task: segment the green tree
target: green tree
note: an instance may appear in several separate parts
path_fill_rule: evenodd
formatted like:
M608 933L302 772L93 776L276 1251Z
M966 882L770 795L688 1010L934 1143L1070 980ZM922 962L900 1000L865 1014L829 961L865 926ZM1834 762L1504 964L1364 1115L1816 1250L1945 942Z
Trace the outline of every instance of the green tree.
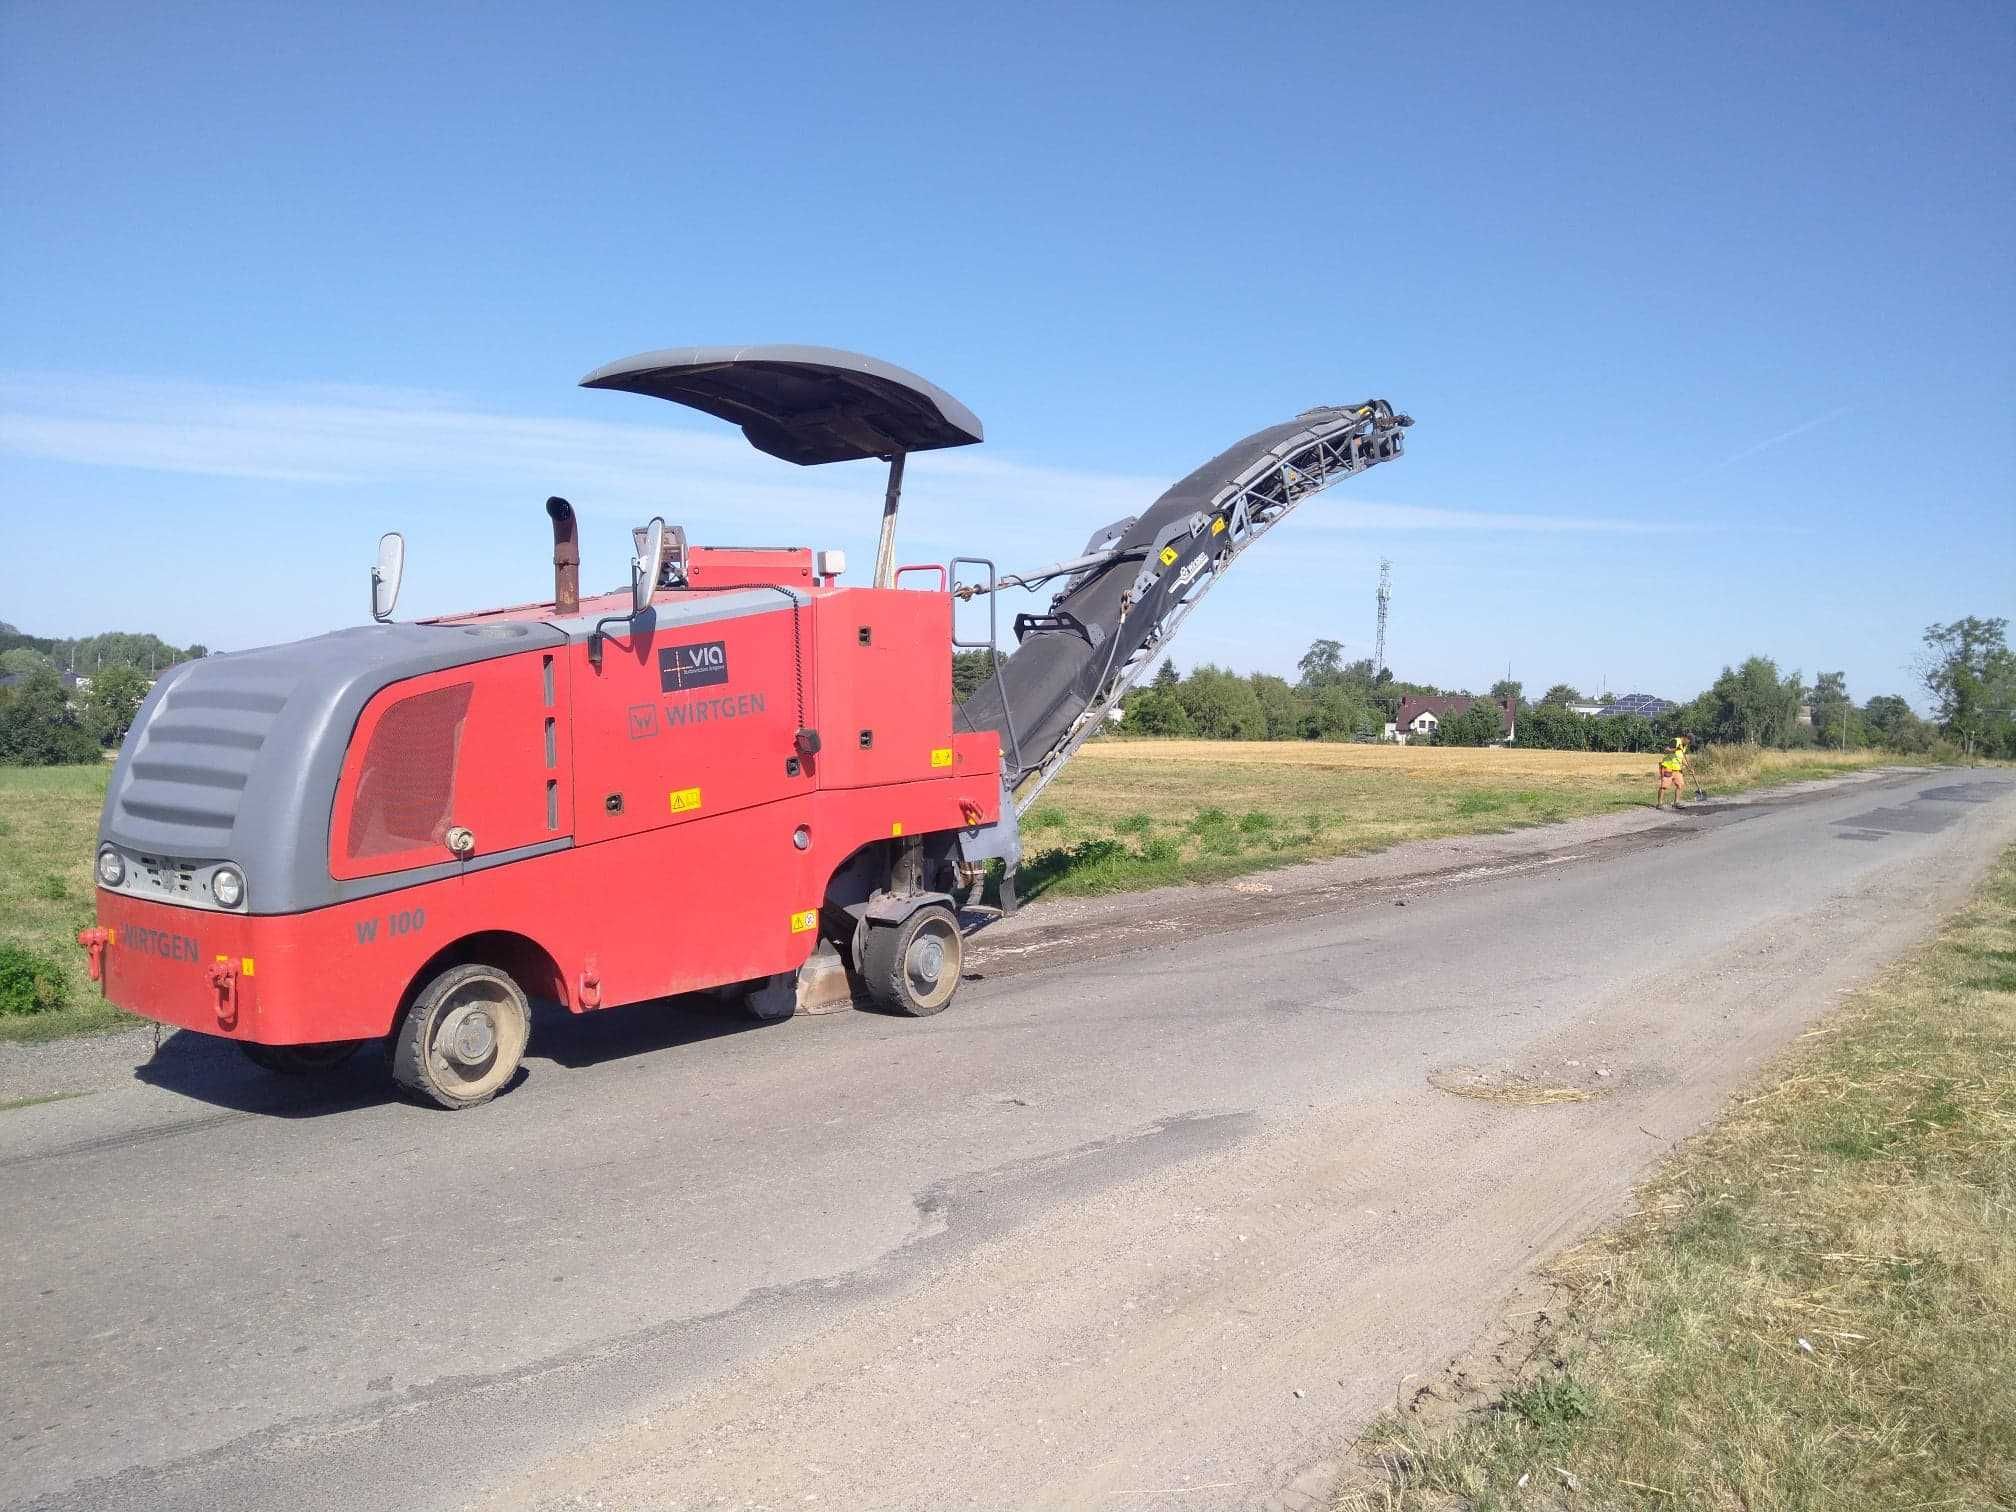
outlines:
M1588 750L1598 721L1575 713L1549 699L1522 714L1518 729L1518 742L1523 747L1566 750Z
M1436 732L1435 743L1440 745L1461 746L1485 746L1501 740L1504 734L1502 708L1491 699L1475 699L1463 712L1441 720Z
M0 763L23 765L50 765L86 763L99 759L99 746L69 708L61 681L53 671L43 670L30 673L20 684L0 690Z
M1751 743L1775 747L1788 744L1796 727L1802 682L1797 672L1781 677L1772 658L1753 655L1735 669L1726 667L1708 692L1704 735L1708 740L1724 743Z
M1356 691L1368 692L1382 680L1371 658L1362 658L1345 664L1342 673L1342 683Z
M1517 680L1506 678L1498 681L1492 685L1489 696L1494 700L1502 702L1509 699L1515 710L1523 706L1523 684Z
M1338 684L1320 688L1307 701L1304 732L1309 738L1336 740L1348 739L1359 734L1373 734L1384 721L1369 705L1357 699L1345 685Z
M1175 689L1180 685L1181 676L1173 661L1165 659L1158 668L1152 680L1152 687L1166 691Z
M1266 727L1266 738L1270 740L1289 740L1305 738L1312 701L1277 675L1255 674L1248 680L1262 711Z
M44 670L53 672L57 670L53 662L46 653L25 647L17 647L0 652L0 674L24 674Z
M1221 668L1206 664L1195 668L1182 684L1177 694L1198 735L1204 738L1250 740L1266 739L1268 720L1249 681Z
M1308 650L1298 662L1301 684L1305 690L1312 690L1341 680L1344 672L1342 642L1330 639L1319 639L1312 642Z
M1818 673L1810 698L1813 732L1818 745L1839 748L1855 743L1858 733L1854 705L1846 690L1845 671Z
M108 632L58 644L53 657L59 665L73 668L79 676L89 676L105 668L117 665L130 666L150 675L201 653L203 648L179 648L150 633Z
M1898 695L1878 695L1870 699L1860 712L1860 723L1870 743L1903 753L1914 754L1929 750L1936 737L1936 731L1912 709L1907 700Z
M81 724L102 744L117 748L129 729L148 688L147 679L136 669L122 664L107 668L91 679L89 689L81 701Z
M2016 747L2016 661L2006 644L2007 619L1970 617L1928 627L1923 638L1926 650L1922 666L1923 682L1935 701L1936 717L1947 735L1971 752L1998 755Z
M1196 730L1179 696L1170 688L1152 685L1137 692L1127 700L1122 728L1129 734L1182 737L1194 736Z
M1573 686L1565 684L1555 684L1549 688L1540 701L1540 706L1564 706L1583 701L1582 696Z
M961 650L953 652L952 665L952 684L955 703L963 704L992 676L993 658L986 650Z

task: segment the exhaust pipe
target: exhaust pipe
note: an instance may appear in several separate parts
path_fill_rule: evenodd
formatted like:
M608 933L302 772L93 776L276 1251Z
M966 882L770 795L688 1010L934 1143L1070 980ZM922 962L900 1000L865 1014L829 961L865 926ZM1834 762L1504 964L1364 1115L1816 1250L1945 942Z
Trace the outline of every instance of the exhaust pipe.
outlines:
M551 519L553 532L554 606L556 615L569 616L579 612L579 557L578 534L575 513L570 503L562 497L552 496L546 502L546 511Z

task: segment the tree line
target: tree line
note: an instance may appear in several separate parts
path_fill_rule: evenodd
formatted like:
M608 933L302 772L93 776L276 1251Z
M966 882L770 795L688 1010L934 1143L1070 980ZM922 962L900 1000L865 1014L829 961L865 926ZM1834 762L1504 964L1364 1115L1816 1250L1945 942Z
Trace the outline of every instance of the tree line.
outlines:
M178 648L153 635L113 632L73 640L28 636L12 625L0 621L0 765L54 765L96 762L121 743L157 670L208 652L202 645ZM74 665L77 682L65 680Z
M1970 617L1926 628L1918 671L1935 713L1923 720L1901 694L1882 694L1855 703L1842 672L1821 672L1811 684L1762 654L1725 669L1708 689L1662 716L1584 716L1567 707L1585 701L1573 686L1559 682L1530 704L1517 680L1500 680L1483 695L1402 680L1366 659L1345 661L1341 642L1319 638L1299 660L1297 680L1200 664L1184 675L1168 662L1123 701L1121 728L1129 734L1236 740L1369 740L1379 738L1406 696L1474 697L1470 709L1443 719L1429 740L1440 745L1487 745L1504 737L1498 704L1510 699L1516 712L1517 744L1541 748L1630 752L1662 749L1680 732L1700 743L1750 743L1769 747L1882 748L1909 754L1929 753L1943 744L1965 754L2016 760L2016 656L2008 647L2006 618ZM155 671L207 652L202 645L178 648L151 635L118 632L72 640L36 639L0 621L0 763L38 765L94 761L123 740ZM953 659L954 694L961 703L990 675L987 652L960 652ZM73 659L88 687L67 687L62 677Z
M1120 728L1128 734L1236 740L1367 740L1379 738L1406 696L1474 698L1469 709L1442 719L1429 743L1482 746L1504 739L1500 704L1513 703L1518 745L1549 749L1644 752L1666 749L1675 735L1686 733L1698 744L1752 744L1776 748L1882 748L1906 754L1927 754L1945 744L1964 754L2016 759L2016 654L2010 653L2005 619L1970 617L1926 628L1918 672L1935 714L1922 719L1903 695L1889 692L1856 703L1841 671L1818 673L1812 683L1762 654L1725 669L1710 687L1661 716L1583 715L1568 706L1590 702L1574 686L1559 682L1530 703L1519 680L1499 680L1481 695L1398 679L1369 660L1345 661L1341 642L1319 638L1299 661L1295 682L1269 674L1241 674L1207 663L1183 674L1166 661L1148 683L1125 696ZM957 654L954 666L955 695L961 702L990 675L986 652Z

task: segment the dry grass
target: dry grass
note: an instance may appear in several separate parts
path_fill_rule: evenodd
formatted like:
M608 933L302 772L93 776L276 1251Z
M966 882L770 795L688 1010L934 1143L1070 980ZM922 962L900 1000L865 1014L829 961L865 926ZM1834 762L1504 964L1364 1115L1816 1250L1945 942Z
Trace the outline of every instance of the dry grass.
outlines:
M1226 877L1286 862L1376 851L1410 840L1497 832L1651 803L1656 785L1656 756L1498 748L1176 740L1102 740L1086 746L1025 819L1025 894L1107 892ZM1877 763L1885 758L1864 751L1815 763L1798 753L1749 753L1737 769L1719 768L1703 780L1710 792Z
M1690 780L1712 791L1727 791L1806 780L1898 760L1886 753L1861 750L1844 752L1820 750L1794 751L1769 750L1752 745L1709 746L1690 761Z
M1558 1332L1535 1336L1537 1366L1466 1423L1444 1431L1390 1421L1367 1438L1387 1483L1347 1493L1339 1509L1690 1508L1751 1512L2016 1507L2016 850L2010 851L1977 897L1927 948L1895 966L1817 1031L1641 1193L1638 1216L1559 1262Z

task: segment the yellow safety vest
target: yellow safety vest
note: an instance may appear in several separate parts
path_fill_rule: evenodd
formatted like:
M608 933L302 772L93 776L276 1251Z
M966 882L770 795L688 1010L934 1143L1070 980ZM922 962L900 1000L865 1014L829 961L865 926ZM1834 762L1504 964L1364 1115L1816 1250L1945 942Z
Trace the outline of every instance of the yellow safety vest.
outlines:
M1686 753L1685 746L1676 746L1672 753L1662 760L1660 765L1664 770L1677 772L1682 770Z

